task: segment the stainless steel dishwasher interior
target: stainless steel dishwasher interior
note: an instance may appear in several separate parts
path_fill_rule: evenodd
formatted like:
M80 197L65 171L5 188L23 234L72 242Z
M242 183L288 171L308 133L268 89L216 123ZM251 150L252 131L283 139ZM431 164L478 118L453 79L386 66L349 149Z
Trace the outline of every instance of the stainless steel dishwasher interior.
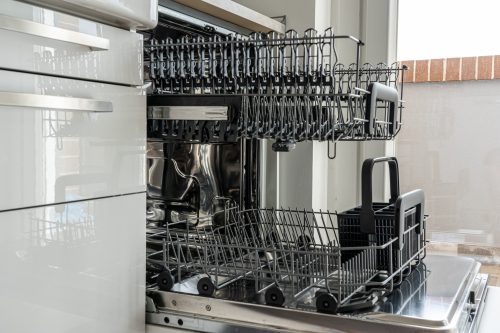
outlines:
M360 206L342 213L316 212L298 209L266 209L261 207L259 183L260 147L257 138L277 137L245 129L236 136L228 123L232 116L234 98L221 95L234 93L233 88L210 92L215 86L213 82L211 88L195 88L191 82L190 95L181 88L174 90L153 84L148 99L148 225L147 324L205 332L272 332L279 331L310 332L474 332L488 276L478 273L480 265L471 259L426 255L425 222L422 208L403 209L402 218L406 226L398 239L379 239L376 246L371 238L348 244L341 257L338 250L343 226L351 227L352 217L360 214ZM363 66L364 75L351 77L361 69L351 67L337 68L337 84L344 89L352 84L363 86L353 100L371 94L372 112L384 109L383 119L373 113L367 121L354 117L350 124L355 128L334 128L348 133L331 137L336 140L391 139L400 130L401 96L390 87L397 85L404 70L392 67L376 68ZM160 7L160 23L155 30L145 35L145 73L162 73L162 59L155 59L154 50L187 34L191 43L200 36L213 43L226 33L240 33L244 41L248 32L229 25L224 27ZM209 133L192 134L192 130L180 129L191 135L190 140L179 140L175 131L165 130L162 121L199 122L221 121L224 126L209 127ZM296 141L277 139L273 149L284 152L294 148ZM332 308L328 296L317 302L325 290L335 290L339 307ZM395 214L398 208L395 196L391 206L380 206L380 214ZM403 247L407 254L397 261L391 254L404 243L413 245ZM243 103L254 103L261 98L258 92L254 95L243 93ZM248 234L265 234L266 228L280 234L267 233L264 239L249 241ZM335 281L330 278L329 267L337 267L339 276ZM382 271L381 259L387 272L374 279L372 274ZM403 199L414 200L420 193L408 193ZM287 279L292 283L286 286L271 282ZM207 264L211 255L217 259L218 265ZM299 247L294 252L284 249L291 244ZM146 75L146 81L161 82L157 78ZM364 296L356 300L364 282ZM359 49L363 42L350 37ZM318 246L325 251L308 251ZM179 268L164 270L169 264ZM201 264L192 259L204 257ZM369 83L382 80L386 85ZM321 138L331 135L320 131ZM229 135L221 139L224 129ZM310 230L310 221L317 227ZM319 105L329 107L323 100ZM195 270L206 274L193 274Z

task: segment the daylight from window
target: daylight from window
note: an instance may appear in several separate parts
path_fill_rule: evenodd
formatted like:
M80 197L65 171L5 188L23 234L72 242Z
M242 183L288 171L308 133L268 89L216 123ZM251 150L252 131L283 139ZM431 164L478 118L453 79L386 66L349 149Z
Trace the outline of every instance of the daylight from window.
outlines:
M399 0L398 54L398 60L443 58L475 56L500 54L500 1L494 0Z

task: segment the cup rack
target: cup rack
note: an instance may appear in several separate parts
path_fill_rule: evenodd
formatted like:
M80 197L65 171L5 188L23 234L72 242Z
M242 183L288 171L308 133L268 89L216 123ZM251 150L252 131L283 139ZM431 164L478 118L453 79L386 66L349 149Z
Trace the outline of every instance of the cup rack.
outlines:
M336 36L330 27L322 35L313 29L306 30L302 36L292 29L283 35L254 33L247 37L239 35L215 36L184 36L176 40L168 38L162 40L152 39L146 47L146 72L152 84L152 98L163 96L178 96L189 97L183 105L190 108L206 106L205 96L238 97L240 102L233 103L225 118L170 117L161 112L162 116L149 117L149 130L160 133L158 139L209 143L240 138L275 139L276 143L273 147L278 151L288 151L296 142L314 140L331 142L361 140L389 140L394 138L401 128L402 98L404 68L396 64L360 65L360 52L363 42L351 36ZM351 41L356 48L356 61L348 66L339 63L335 45L340 39ZM149 102L150 112L154 107L157 116L159 108L171 105L172 97Z

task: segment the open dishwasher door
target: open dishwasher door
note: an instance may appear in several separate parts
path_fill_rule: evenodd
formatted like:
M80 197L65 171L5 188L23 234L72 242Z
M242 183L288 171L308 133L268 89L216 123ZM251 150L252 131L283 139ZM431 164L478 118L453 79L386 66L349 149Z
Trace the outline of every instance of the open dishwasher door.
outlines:
M183 293L148 291L147 320L151 332L161 332L160 327L191 330L209 332L227 332L237 330L243 332L272 332L276 331L299 332L469 332L490 332L493 317L499 301L500 290L496 288L486 289L487 275L478 273L480 264L470 258L428 255L423 264L413 271L410 276L385 299L369 310L332 315L318 313L305 308L275 307L261 305L256 301L252 303L240 302L241 297L250 298L250 289L230 289L211 298L190 294L190 286L188 280L175 288Z

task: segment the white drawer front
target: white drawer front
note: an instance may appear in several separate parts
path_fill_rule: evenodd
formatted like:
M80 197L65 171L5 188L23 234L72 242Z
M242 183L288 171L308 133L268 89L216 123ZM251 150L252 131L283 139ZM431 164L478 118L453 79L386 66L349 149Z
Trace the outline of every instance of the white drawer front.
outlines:
M0 213L0 261L2 265L0 277L0 332L21 333L38 332L63 333L139 333L145 331L145 295L145 194L138 194L105 199L85 201L55 206L48 206Z
M0 52L0 68L100 81L133 85L143 85L142 66L142 36L138 34L50 10L11 0L1 0L0 5L0 40L2 44L2 52Z
M0 210L33 206L145 191L146 98L143 89L6 71L0 71L0 145L1 149L0 178Z
M158 0L127 0L113 1L91 0L76 0L71 1L51 0L22 0L24 1L39 4L43 6L49 6L58 10L65 11L75 15L87 17L108 23L112 25L126 28L139 29L151 29L155 27L157 23L157 10Z

